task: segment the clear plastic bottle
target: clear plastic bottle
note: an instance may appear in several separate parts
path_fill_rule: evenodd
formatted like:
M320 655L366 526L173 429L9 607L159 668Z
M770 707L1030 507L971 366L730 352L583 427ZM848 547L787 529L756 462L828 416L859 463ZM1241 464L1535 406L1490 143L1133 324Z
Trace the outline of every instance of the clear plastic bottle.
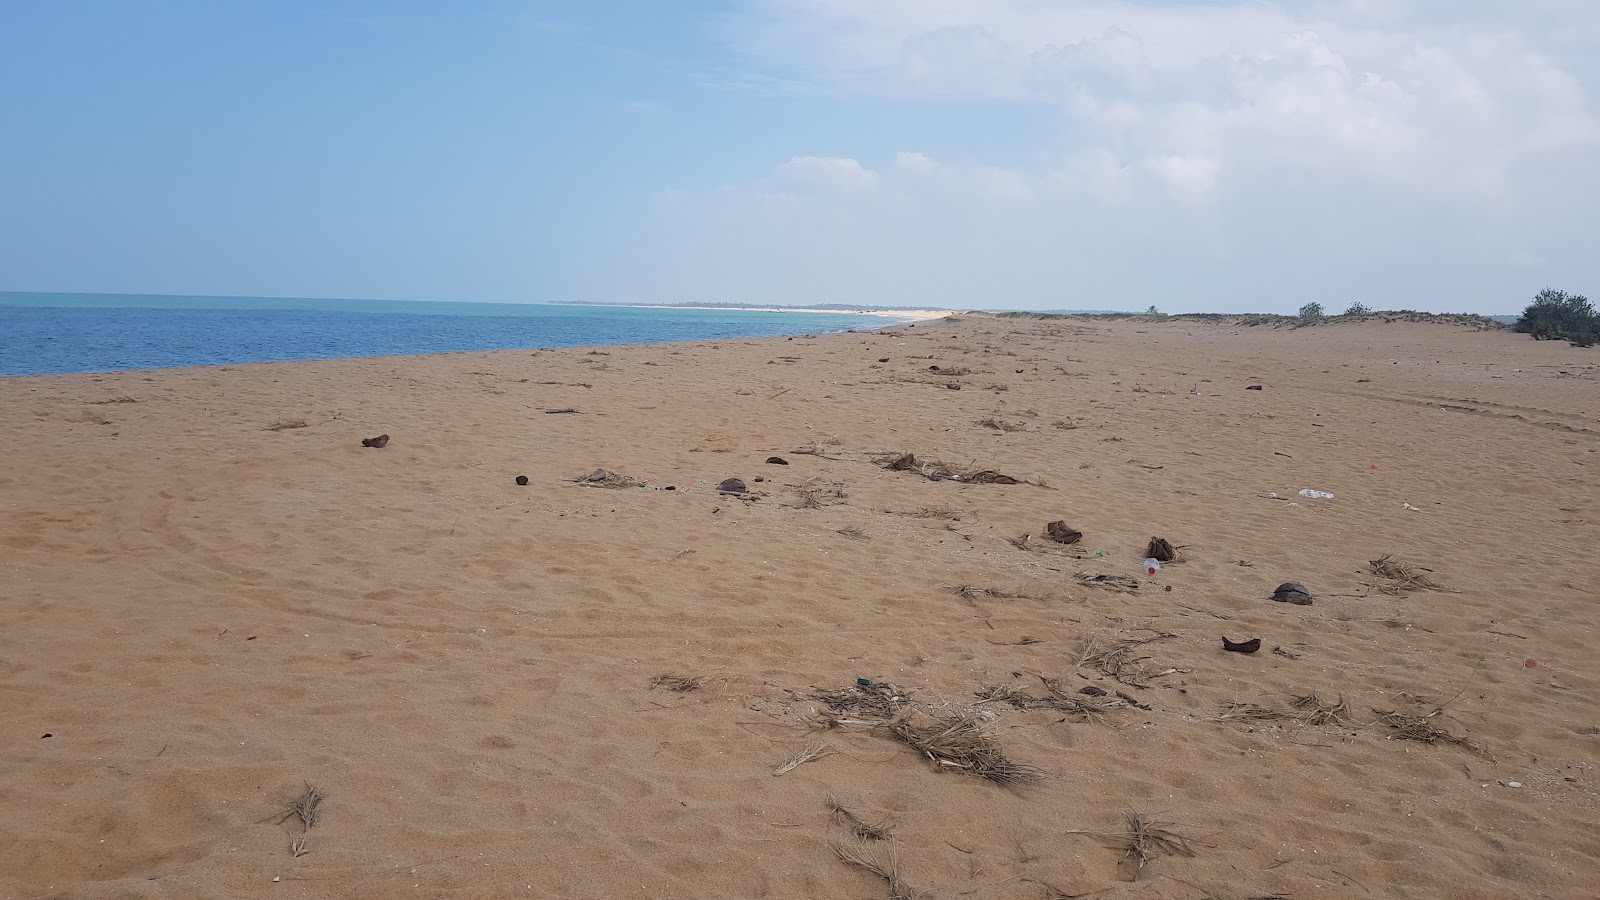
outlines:
M1149 557L1144 562L1144 567L1147 575L1155 575L1162 567L1161 563L1153 557Z

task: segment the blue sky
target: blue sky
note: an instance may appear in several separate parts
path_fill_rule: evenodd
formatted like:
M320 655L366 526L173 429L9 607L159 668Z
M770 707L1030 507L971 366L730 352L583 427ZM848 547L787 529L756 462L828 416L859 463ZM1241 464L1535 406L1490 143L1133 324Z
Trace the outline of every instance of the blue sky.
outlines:
M235 294L476 300L920 304L974 308L1136 308L1291 311L1304 303L1494 312L1516 311L1542 286L1600 293L1600 4L1589 0L1311 0L733 0L729 2L70 2L0 4L0 290Z

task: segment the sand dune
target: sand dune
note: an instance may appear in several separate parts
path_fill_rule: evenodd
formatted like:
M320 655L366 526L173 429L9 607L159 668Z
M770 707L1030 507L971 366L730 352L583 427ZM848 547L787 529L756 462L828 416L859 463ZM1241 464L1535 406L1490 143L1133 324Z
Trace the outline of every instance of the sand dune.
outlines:
M1591 897L1600 895L1600 726L1594 545L1600 513L1600 355L1510 334L1402 323L1299 330L967 317L872 332L751 341L374 359L0 380L0 897L859 898L890 895L884 879L836 859L830 841L853 841L825 800L892 827L903 890L944 898L1137 897ZM830 713L816 694L889 683L914 720L970 715L1010 758L1047 777L1007 788L916 754L865 711ZM1129 810L1167 824L1194 855L1155 855L1140 871L1115 844ZM1351 722L1216 719L1228 703L1288 710L1291 696L1346 700ZM887 450L1022 478L1023 484L971 484L882 469L872 454ZM1046 678L1067 698L1091 686L1121 704L1089 716L977 698L994 685L1048 698ZM1122 682L1080 661L1086 644L1172 633L1131 649ZM1421 567L1440 588L1390 594L1368 563L1386 554ZM1464 743L1406 741L1373 710L1421 717ZM327 793L313 829L279 816L309 783ZM1140 563L1153 534L1179 545L1182 561L1146 577ZM838 751L774 777L779 764L814 741ZM573 481L600 466L640 484L606 489ZM1267 599L1291 579L1315 595L1310 607ZM1132 593L1081 584L1077 574L1135 578ZM1069 547L1042 536L1055 519L1085 534ZM1222 636L1263 639L1258 654L1223 652ZM701 678L694 691L651 685L663 673ZM731 476L753 489L745 499L713 491Z

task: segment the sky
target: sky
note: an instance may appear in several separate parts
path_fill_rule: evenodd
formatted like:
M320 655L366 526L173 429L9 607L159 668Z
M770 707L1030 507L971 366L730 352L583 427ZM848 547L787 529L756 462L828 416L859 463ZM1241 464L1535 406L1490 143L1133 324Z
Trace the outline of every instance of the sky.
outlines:
M510 301L837 303L968 308L1290 312L1304 305L1515 313L1542 287L1600 294L1600 3L1593 0L657 0L462 0L456 3L269 0L0 0L0 290Z

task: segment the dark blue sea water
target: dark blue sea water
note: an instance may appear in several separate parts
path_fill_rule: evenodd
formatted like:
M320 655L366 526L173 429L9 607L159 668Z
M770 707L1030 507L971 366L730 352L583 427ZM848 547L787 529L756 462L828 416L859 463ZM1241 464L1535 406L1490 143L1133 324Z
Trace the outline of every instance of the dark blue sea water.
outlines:
M83 294L0 293L0 375L22 375L387 355L775 336L880 327L895 320L851 315L568 305Z

